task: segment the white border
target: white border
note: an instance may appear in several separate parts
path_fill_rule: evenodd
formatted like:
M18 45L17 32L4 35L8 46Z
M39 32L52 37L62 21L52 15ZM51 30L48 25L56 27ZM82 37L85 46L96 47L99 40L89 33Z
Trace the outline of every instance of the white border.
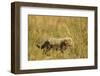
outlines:
M50 68L66 67L84 66L93 65L94 65L94 11L83 10L65 9L48 8L34 7L21 7L20 10L20 18L21 16L20 23L20 45L21 43L20 48L20 68L21 70L30 69L35 69ZM39 15L47 15L62 16L77 16L88 17L88 58L86 59L71 59L55 60L51 60L35 61L28 61L28 54L27 56L28 52L28 19L27 21L28 17L28 14Z

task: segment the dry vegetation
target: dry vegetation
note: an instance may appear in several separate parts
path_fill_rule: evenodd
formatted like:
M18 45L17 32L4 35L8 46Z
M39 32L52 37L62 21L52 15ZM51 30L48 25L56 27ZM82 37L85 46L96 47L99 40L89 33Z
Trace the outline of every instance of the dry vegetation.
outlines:
M87 58L88 56L88 52L87 48L88 42L87 44L88 35L87 31L88 27L87 29L87 24L88 20L87 17L69 17L65 16L67 17L53 16L37 16L29 15L28 18L28 60L38 60L55 59L68 59L83 58ZM42 53L42 50L36 47L36 44L41 42L47 38L51 38L49 37L58 38L67 37L71 37L73 39L74 47L66 50L65 50L63 55L60 51L49 51L47 56Z

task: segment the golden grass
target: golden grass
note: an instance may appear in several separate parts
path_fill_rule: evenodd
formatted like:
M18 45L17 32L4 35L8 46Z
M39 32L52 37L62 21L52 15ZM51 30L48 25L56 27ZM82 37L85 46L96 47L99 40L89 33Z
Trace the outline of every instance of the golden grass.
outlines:
M88 30L87 26L88 18L86 17L71 17L65 16L67 17L60 16L62 17L58 16L41 16L29 15L28 18L28 60L38 60L59 59L70 59L83 58L87 58L88 56L88 48L87 50L88 43L87 41L88 37L87 28ZM48 52L48 55L44 55L42 52L42 50L36 47L36 44L42 41L47 38L51 38L51 37L55 38L70 37L72 38L74 45L74 47L66 50L65 50L63 55L60 51L52 51L52 50Z

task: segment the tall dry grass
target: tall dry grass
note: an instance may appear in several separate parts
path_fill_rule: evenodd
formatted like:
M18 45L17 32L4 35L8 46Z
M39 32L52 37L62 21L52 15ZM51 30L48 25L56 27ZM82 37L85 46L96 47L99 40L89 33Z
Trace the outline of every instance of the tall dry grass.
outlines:
M55 59L70 59L83 58L87 58L88 56L88 48L87 50L88 43L87 41L88 37L87 28L88 30L87 25L88 20L87 17L71 17L65 16L67 17L60 16L62 17L58 16L39 16L29 15L28 18L28 60L38 60ZM41 42L47 38L62 38L64 37L71 37L73 41L74 45L74 47L66 50L65 50L63 55L60 51L54 51L52 50L48 52L48 55L44 55L42 50L36 47L37 42L38 43L43 43Z

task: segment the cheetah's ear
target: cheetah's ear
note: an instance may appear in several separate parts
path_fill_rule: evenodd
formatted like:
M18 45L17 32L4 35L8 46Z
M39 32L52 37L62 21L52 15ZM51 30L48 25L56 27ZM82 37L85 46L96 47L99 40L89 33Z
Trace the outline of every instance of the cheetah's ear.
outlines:
M41 46L39 44L35 45L39 48L41 48Z

